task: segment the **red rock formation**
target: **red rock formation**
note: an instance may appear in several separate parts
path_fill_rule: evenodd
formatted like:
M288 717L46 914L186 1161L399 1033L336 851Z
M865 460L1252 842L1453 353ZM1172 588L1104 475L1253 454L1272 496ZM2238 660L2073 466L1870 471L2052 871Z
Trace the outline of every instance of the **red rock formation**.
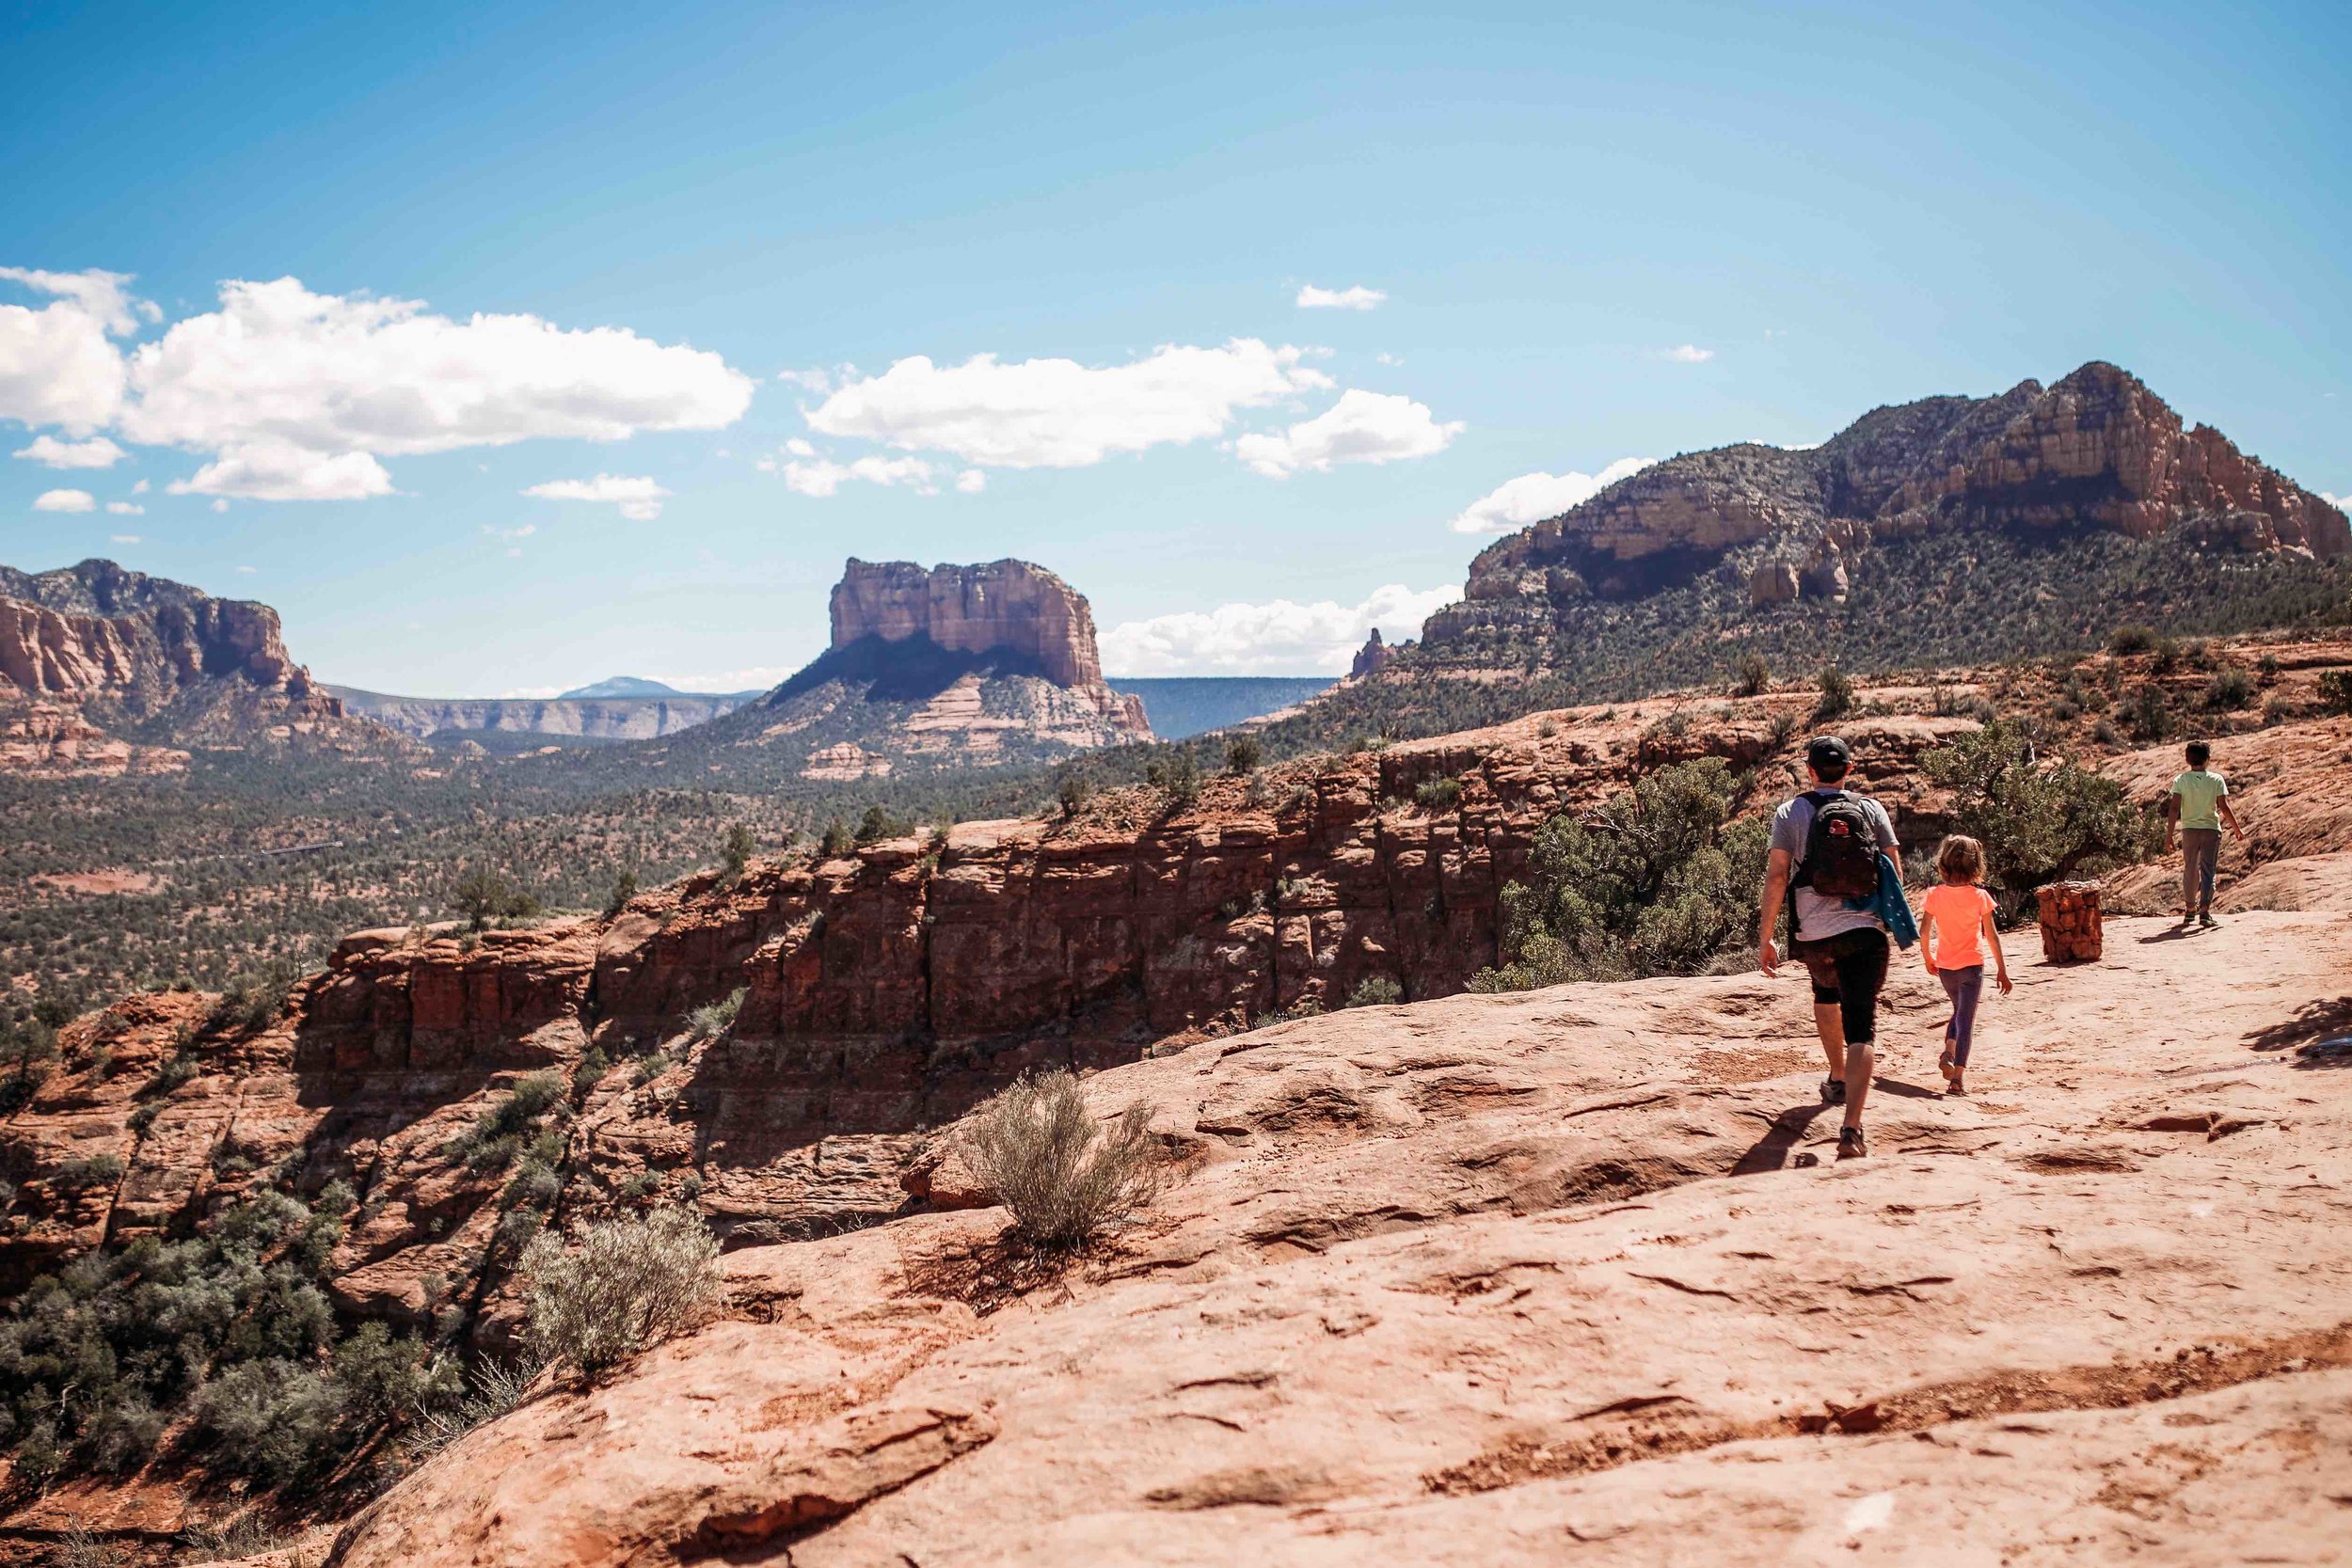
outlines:
M1091 612L1087 600L1054 574L1025 562L1005 560L979 565L942 565L927 571L912 562L871 563L852 557L831 597L832 646L838 648L871 635L895 642L920 636L952 651L977 653L1004 649L1033 658L1048 680L1070 688L1100 686L1103 681Z
M1417 645L1417 640L1408 640L1393 645L1385 643L1380 630L1376 627L1371 631L1366 642L1354 657L1351 668L1351 676L1359 677L1374 673L1391 663L1401 655Z
M1937 398L1872 412L1819 448L1796 451L1747 443L1658 463L1556 518L1540 522L1485 549L1471 565L1465 598L1472 604L1541 603L1585 591L1626 596L1752 546L1852 555L1869 541L1947 526L2032 531L2092 525L2147 538L2182 526L2207 543L2255 550L2294 549L2330 559L2352 554L2352 526L2340 509L2244 453L2210 426L2185 429L2179 416L2135 376L2110 364L2091 361L2048 389L2030 380L1994 399ZM1759 604L1779 596L1784 579L1758 574L1750 590ZM1452 635L1479 617L1442 613L1430 635Z

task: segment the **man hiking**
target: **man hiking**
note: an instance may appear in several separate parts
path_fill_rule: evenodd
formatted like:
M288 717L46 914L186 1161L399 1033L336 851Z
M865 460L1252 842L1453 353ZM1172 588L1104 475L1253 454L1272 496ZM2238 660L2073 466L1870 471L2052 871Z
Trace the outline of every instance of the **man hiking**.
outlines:
M1812 787L1781 805L1773 818L1759 921L1759 966L1766 975L1776 974L1781 958L1774 939L1785 894L1793 886L1794 931L1788 955L1804 963L1811 976L1817 1028L1829 1070L1820 1091L1824 1101L1845 1107L1837 1151L1841 1159L1867 1154L1861 1119L1872 1080L1877 1002L1888 970L1890 942L1887 926L1869 904L1881 894L1880 852L1894 856L1899 847L1891 820L1882 805L1842 787L1852 763L1848 746L1835 736L1820 736L1808 743L1804 760Z
M2222 775L2210 768L2211 747L2201 740L2188 743L2184 751L2188 768L2173 779L2165 804L2165 852L2169 857L2174 847L2174 833L2177 827L2183 854L2184 906L2181 926L2185 927L2194 922L2208 929L2217 925L2210 911L2224 824L2242 844L2245 836L2227 799L2228 787Z

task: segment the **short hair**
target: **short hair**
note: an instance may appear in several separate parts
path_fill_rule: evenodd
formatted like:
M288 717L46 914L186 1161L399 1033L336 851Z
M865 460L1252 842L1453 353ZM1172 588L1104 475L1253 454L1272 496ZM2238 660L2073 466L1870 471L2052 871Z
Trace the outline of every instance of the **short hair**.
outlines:
M1938 849L1936 863L1939 870L1948 880L1969 882L1976 880L1982 873L1984 862L1983 847L1978 839L1963 834L1951 834L1944 838Z
M2211 748L2208 742L2201 740L2189 742L2185 748L2185 758L2192 768L2201 768L2211 759Z

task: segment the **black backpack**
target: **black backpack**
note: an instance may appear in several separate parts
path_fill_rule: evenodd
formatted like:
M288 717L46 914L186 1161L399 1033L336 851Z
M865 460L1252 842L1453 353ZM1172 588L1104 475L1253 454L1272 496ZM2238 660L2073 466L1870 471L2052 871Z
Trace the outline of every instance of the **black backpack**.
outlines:
M1814 806L1804 854L1793 881L1824 897L1867 897L1875 894L1879 886L1878 846L1873 822L1858 799L1843 792L1808 791L1804 796Z

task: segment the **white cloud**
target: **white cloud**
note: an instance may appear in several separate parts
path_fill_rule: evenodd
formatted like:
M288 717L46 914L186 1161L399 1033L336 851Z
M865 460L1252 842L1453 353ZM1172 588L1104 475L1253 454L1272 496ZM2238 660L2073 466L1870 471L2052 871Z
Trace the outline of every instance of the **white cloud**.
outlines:
M1283 598L1262 604L1230 603L1209 612L1186 611L1120 624L1101 638L1104 668L1124 675L1344 673L1353 656L1376 626L1390 641L1417 637L1423 619L1461 596L1458 584L1418 593L1394 583L1378 589L1356 607L1327 601L1302 605Z
M230 502L225 499L216 499L212 501L210 510L216 514L226 514L230 509Z
M60 441L44 433L35 437L29 445L13 452L13 457L39 462L55 469L102 469L110 467L126 455L120 447L103 436L78 442Z
M1369 312L1385 302L1388 296L1385 292L1359 285L1337 291L1311 285L1301 287L1295 303L1301 309L1337 309Z
M134 502L118 500L105 503L105 511L111 515L144 515L144 507Z
M2352 498L2339 496L2324 491L2319 493L2322 499L2340 510L2352 509Z
M40 512L80 514L92 512L96 505L95 498L88 491L68 488L45 490L36 498L32 504L33 510Z
M1403 357L1383 350L1375 355L1375 359L1378 364L1389 367L1401 367L1405 362Z
M984 470L975 468L964 470L957 475L953 486L961 493L973 494L984 492L987 482Z
M257 568L249 564L239 564L233 569L240 575L252 575L257 572Z
M328 455L288 441L266 439L229 446L188 480L168 483L167 493L277 500L328 500L363 499L394 493L389 474L373 456L361 451Z
M650 521L660 516L663 499L673 494L649 477L630 477L599 473L590 480L552 481L526 488L521 494L543 499L616 504L623 517L636 521Z
M1509 481L1477 500L1452 520L1453 531L1466 534L1502 533L1565 513L1612 484L1647 467L1653 459L1629 457L1615 460L1597 474L1531 472Z
M270 282L231 281L221 286L221 309L181 321L131 356L132 403L120 426L135 441L217 450L268 438L319 453L417 454L548 437L613 440L645 430L713 429L734 422L749 404L754 383L713 353L657 343L625 328L563 329L534 316L477 314L463 322L427 313L421 302L313 293L292 277Z
M1713 359L1716 351L1686 343L1665 351L1665 356L1675 362L1690 364L1701 363Z
M1443 450L1466 426L1460 421L1438 423L1427 406L1400 394L1381 394L1352 388L1327 412L1278 434L1253 434L1241 436L1234 444L1235 454L1256 472L1279 479L1305 468L1326 471L1338 463L1382 463L1428 455Z
M793 437L785 442L785 450L793 456L804 458L815 458L818 454L818 451L812 443L802 437ZM770 463L769 467L772 468L773 465Z
M40 309L0 303L0 419L15 419L30 426L57 425L75 435L86 435L113 420L122 403L125 382L124 360L109 337L135 329L135 304L122 291L127 276L98 271L64 274L0 266L0 277L54 298Z
M142 495L148 493L151 487L149 480L140 479L134 484L132 492L135 495Z
M135 545L142 542L142 536L136 534L118 533L110 536L111 543L121 545Z
M819 396L829 395L834 388L834 376L822 368L805 370L788 369L779 372L775 378L779 383L796 386Z
M532 524L525 524L511 528L499 528L489 525L484 525L483 531L492 537L510 541L518 540L532 536L536 532L536 527Z
M945 451L970 464L1020 468L1084 467L1117 453L1214 437L1225 431L1240 409L1266 405L1304 390L1332 386L1328 377L1301 364L1307 351L1242 338L1218 348L1166 345L1131 363L1092 368L1064 357L1002 363L991 353L945 368L921 356L896 361L884 374L844 384L806 417L812 429L829 436L872 439L906 451Z
M787 485L797 494L820 499L834 496L844 483L854 480L889 487L905 484L925 495L937 494L931 464L917 458L885 458L868 454L845 465L826 459L787 461L778 469L772 462L764 466L771 471L781 471Z

